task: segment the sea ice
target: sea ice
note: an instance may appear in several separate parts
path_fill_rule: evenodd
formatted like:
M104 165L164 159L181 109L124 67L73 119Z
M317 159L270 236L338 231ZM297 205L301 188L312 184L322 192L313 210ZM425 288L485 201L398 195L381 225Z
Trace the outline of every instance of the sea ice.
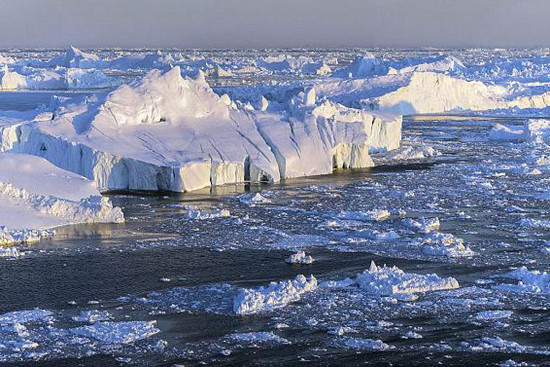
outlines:
M206 187L247 181L260 182L271 182L286 178L325 174L340 168L358 168L372 166L371 151L388 151L398 147L401 139L401 116L358 110L328 101L317 103L313 88L292 98L286 111L250 111L227 99L215 94L201 73L196 79L183 78L181 69L177 66L164 73L158 70L151 71L141 79L120 86L110 93L98 93L83 97L64 97L55 99L51 106L51 118L36 117L29 119L28 113L0 124L1 145L4 150L41 156L60 167L95 181L99 189L191 191Z
M519 281L517 284L502 284L493 286L494 289L511 292L539 293L542 294L550 294L550 274L544 271L535 270L531 271L525 267L521 267L502 276Z
M312 256L310 255L305 255L307 254L303 251L298 251L286 259L285 262L295 264L312 264L314 260Z
M370 268L357 275L356 281L360 288L370 293L387 296L396 295L404 295L430 291L454 289L459 287L457 280L453 278L441 278L435 274L422 275L411 273L407 273L396 267L379 267L373 262L371 262Z
M228 339L240 342L255 343L272 343L291 344L288 340L276 335L272 332L249 332L247 333L234 333L227 336Z
M387 344L380 340L369 339L361 338L344 338L338 341L338 344L341 344L348 348L361 350L380 351L385 351L391 349L390 345Z
M15 323L24 324L30 322L41 322L48 321L54 314L50 311L41 309L37 309L17 311L10 312L0 315L0 324L17 324Z
M234 301L233 311L237 314L242 315L246 315L271 311L271 310L284 307L289 303L299 300L302 294L315 290L317 287L317 279L312 275L307 278L303 275L299 275L293 280L287 280L279 282L273 282L268 286L255 289L242 289Z
M91 325L83 326L70 329L70 333L80 336L95 339L107 344L129 344L149 337L160 332L158 328L155 327L156 323L155 321L124 321L120 322L97 322Z
M373 210L362 212L345 211L338 214L337 217L341 219L351 220L368 221L382 221L388 219L391 215L390 211L383 209L373 209Z
M415 219L409 218L403 220L403 224L407 227L416 231L427 234L431 232L439 230L440 222L438 218L417 218Z
M105 321L110 319L111 317L110 313L107 311L93 310L89 310L87 311L82 311L76 316L72 317L73 320L79 322L90 323L94 323L100 321Z
M439 231L432 231L422 239L424 253L430 255L453 257L466 257L473 256L475 253L470 249L468 245L465 245L463 240L451 234L438 232Z
M483 311L476 314L475 317L478 320L496 320L505 318L509 318L513 313L512 311L498 310L490 310L488 311Z
M0 153L0 221L0 245L19 242L29 242L38 240L42 237L52 235L50 228L68 224L98 222L107 222L120 223L124 221L124 216L120 208L113 206L109 198L100 196L94 182L72 173L58 168L42 158L34 156L11 153Z
M230 211L226 209L217 209L209 211L202 210L197 208L189 207L186 216L189 219L201 220L208 219L218 218L229 217L231 216Z

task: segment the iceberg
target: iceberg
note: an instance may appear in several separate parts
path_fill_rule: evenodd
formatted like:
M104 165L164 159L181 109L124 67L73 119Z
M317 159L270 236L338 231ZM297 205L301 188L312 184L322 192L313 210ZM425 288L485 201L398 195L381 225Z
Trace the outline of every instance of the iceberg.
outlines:
M108 197L101 197L93 181L56 167L41 157L11 153L0 153L0 221L0 245L22 242L32 242L53 234L49 229L68 224L98 222L107 222L120 223L124 221L124 216L120 208L114 207Z
M58 98L52 106L53 114L39 114L33 119L11 119L0 123L3 150L40 156L59 167L95 181L100 191L113 190L191 191L206 187L241 182L275 182L281 179L331 173L334 169L372 167L371 152L388 151L399 147L401 136L401 117L391 114L365 112L326 101L319 105L312 90L295 97L288 111L259 111L243 109L226 96L220 97L209 87L202 73L195 79L182 77L180 68L176 66L166 73L154 69L142 79L120 87L109 93L97 93L91 96L70 98Z
M334 77L347 78L367 78L372 77L376 75L383 75L388 72L388 68L382 61L377 58L371 53L367 53L356 57L352 63L348 66L342 69L335 71L332 76Z
M62 65L68 68L94 68L101 64L101 61L97 55L91 53L87 53L80 50L72 46L69 46L66 52L66 54L63 60Z

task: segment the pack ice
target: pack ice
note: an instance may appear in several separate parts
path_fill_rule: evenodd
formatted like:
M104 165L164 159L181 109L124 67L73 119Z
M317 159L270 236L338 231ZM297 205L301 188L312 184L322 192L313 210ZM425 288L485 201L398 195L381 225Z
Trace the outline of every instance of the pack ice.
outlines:
M124 221L123 213L119 207L113 207L108 197L102 197L96 187L94 182L78 175L61 169L42 158L34 156L11 153L0 153L0 245L21 242L30 242L39 240L42 236L52 234L48 229L68 224L94 222L112 222L119 223Z
M52 114L41 113L30 119L8 119L0 123L3 150L40 156L59 167L95 181L100 190L163 190L183 192L211 186L248 181L264 181L273 182L286 178L326 174L337 168L353 168L373 166L369 152L395 149L399 146L401 137L401 117L392 114L372 113L345 107L329 101L317 102L314 90L309 90L292 98L287 109L279 111L245 109L225 95L221 97L214 93L201 74L195 79L182 77L180 67L175 67L164 73L154 69L141 79L119 87L110 93L98 93L88 97L58 98L52 105Z

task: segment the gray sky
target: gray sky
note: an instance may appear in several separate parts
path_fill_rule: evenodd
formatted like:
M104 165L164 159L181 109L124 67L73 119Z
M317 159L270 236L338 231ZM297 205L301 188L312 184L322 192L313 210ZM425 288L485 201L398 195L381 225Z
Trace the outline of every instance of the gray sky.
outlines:
M393 47L426 46L450 47L479 46L499 47L512 46L550 46L550 0L284 0L21 0L0 0L0 47L65 47L70 44L80 47L118 46L125 47L222 47L226 48L255 47L355 46L360 47L383 46Z

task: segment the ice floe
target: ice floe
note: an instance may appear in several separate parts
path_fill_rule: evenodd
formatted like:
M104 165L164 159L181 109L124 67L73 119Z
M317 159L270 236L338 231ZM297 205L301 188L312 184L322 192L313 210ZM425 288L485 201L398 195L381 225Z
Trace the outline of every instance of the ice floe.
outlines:
M437 290L454 289L459 287L458 281L453 278L441 278L435 274L422 275L411 273L407 273L396 267L378 267L373 261L369 269L357 275L356 281L359 287L367 292L379 295L390 296L411 295L415 293L432 291Z
M451 234L436 231L432 231L422 239L424 253L429 255L453 257L466 257L473 256L475 253L464 243L463 239L457 237Z
M160 331L156 326L156 321L122 321L118 322L98 322L85 326L73 328L69 330L72 334L97 340L107 344L127 344L135 342L139 340L147 338L160 332Z
M305 251L299 251L295 253L290 255L286 260L285 258L285 262L293 264L312 264L314 260L312 256L310 255L306 255Z
M511 292L524 292L529 293L550 294L550 274L544 271L533 270L529 270L525 267L521 267L511 272L504 274L503 277L515 280L519 280L517 284L501 284L493 286L494 289Z
M278 282L273 282L268 286L255 289L242 289L237 297L234 301L233 311L237 314L244 315L267 312L279 308L286 306L288 303L298 301L302 294L315 290L317 287L317 279L312 275L307 278L303 275L299 275L293 280L289 280Z

